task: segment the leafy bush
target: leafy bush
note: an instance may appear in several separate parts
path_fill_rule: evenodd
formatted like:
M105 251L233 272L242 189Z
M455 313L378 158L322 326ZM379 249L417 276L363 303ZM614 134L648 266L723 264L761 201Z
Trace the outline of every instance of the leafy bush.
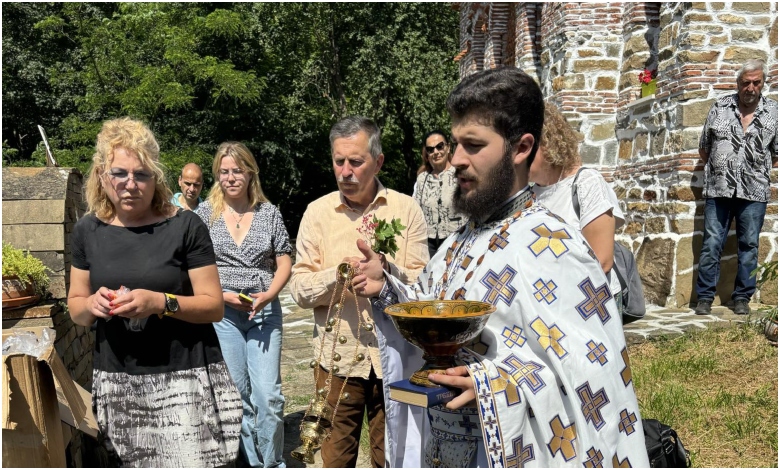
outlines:
M778 260L763 263L756 268L751 274L757 276L757 282L759 286L763 285L765 282L777 280Z
M767 282L776 282L778 278L777 274L778 262L776 259L775 261L771 261L760 264L756 269L751 272L751 275L756 276L758 289ZM772 321L777 321L778 315L778 310L777 306L762 309L766 314L766 319Z
M18 249L7 243L3 243L2 248L2 276L16 276L22 284L23 288L32 283L35 289L35 293L44 296L47 288L50 282L48 275L49 269L37 258L31 255L28 250L26 251Z

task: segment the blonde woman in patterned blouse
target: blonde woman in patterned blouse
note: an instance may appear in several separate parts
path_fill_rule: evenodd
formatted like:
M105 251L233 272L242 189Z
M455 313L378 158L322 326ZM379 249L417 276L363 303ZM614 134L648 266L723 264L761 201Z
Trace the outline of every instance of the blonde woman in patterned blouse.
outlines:
M444 240L453 232L458 229L465 220L460 213L455 212L451 202L457 185L457 180L455 176L455 168L449 163L452 155L447 136L441 131L435 130L427 134L423 139L422 158L423 164L418 171L418 175L414 187L413 197L423 210L428 229L428 241L429 255L432 257Z
M244 412L241 428L241 455L249 467L284 467L283 450L283 412L285 400L282 394L280 368L282 337L282 311L278 296L291 274L291 244L279 210L266 199L260 186L259 170L254 157L246 146L238 142L225 142L218 147L212 168L216 181L206 201L195 211L207 225L212 239L223 293L225 316L215 327L229 371L241 395Z

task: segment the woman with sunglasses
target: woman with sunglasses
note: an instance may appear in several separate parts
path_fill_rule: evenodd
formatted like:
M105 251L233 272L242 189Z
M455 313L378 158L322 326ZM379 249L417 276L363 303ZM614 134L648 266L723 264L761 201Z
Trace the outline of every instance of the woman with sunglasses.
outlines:
M283 450L283 412L285 400L282 394L280 369L282 338L282 310L278 295L291 276L291 244L279 210L266 199L261 188L258 167L250 150L240 142L224 142L217 148L212 168L217 179L206 200L195 211L208 226L215 249L224 305L224 319L215 325L230 373L241 394L244 411L241 432L240 452L245 464L254 467L284 467Z
M451 157L450 146L446 135L441 130L435 130L424 135L422 154L423 165L418 169L418 174L414 187L413 196L423 210L428 229L428 243L429 253L432 257L444 240L453 232L458 229L465 219L462 215L454 211L452 204L453 195L457 186L457 180L455 176L455 169L450 162Z
M233 465L238 455L242 404L223 358L213 323L223 318L222 297L213 247L208 232L200 219L191 212L178 210L170 203L172 195L159 162L159 147L152 132L141 122L125 118L105 122L97 138L96 151L85 184L88 213L76 223L71 238L72 262L67 309L76 325L96 328L93 358L92 401L99 431L99 442L107 452L110 465L134 467L214 467Z

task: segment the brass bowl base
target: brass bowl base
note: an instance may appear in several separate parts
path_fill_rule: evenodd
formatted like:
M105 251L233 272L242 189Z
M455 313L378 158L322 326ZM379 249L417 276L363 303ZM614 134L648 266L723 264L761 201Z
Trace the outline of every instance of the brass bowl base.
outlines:
M447 374L445 369L424 368L417 371L410 377L409 381L413 384L426 387L432 388L441 387L442 385L434 383L428 379L428 374Z
M314 453L321 445L321 440L326 430L313 421L303 423L300 436L302 444L291 452L291 457L308 464L314 464Z

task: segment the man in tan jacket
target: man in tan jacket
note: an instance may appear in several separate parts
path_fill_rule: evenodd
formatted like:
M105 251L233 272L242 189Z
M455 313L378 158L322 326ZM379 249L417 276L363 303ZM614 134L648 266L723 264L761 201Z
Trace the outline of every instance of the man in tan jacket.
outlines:
M329 405L335 407L344 379L347 383L332 424L332 435L322 446L323 466L332 468L355 467L363 418L366 411L370 430L371 459L374 467L385 467L385 413L381 353L371 305L367 299L358 296L358 309L351 294L345 299L340 323L326 325L328 309L333 292L338 287L336 269L341 262L363 258L355 246L366 216L369 221L375 216L388 222L397 217L406 228L401 237L397 237L398 251L394 257L387 257L389 271L411 285L428 261L426 222L421 209L411 197L384 187L376 177L383 163L380 131L376 124L368 118L354 116L342 119L332 127L330 134L333 167L339 190L322 197L309 205L301 221L296 244L296 263L293 267L290 288L294 299L301 308L314 308L314 359L322 359L315 373L318 390L324 387L328 371L332 369L333 377L328 398ZM324 334L324 351L319 350Z

